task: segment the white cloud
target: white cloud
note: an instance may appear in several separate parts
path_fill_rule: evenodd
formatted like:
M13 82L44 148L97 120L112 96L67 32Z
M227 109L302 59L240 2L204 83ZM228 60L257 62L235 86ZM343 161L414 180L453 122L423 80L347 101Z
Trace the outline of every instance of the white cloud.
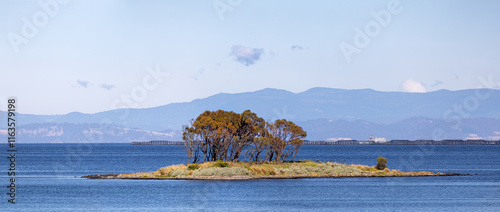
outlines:
M263 49L254 48L246 47L238 45L234 45L236 46L233 46L230 55L235 57L235 60L247 66L254 64L255 62L259 60L264 51Z
M407 80L402 84L402 89L404 92L417 93L423 93L427 92L427 91L424 86L420 82L416 81L411 78Z
M78 85L84 88L87 88L89 84L89 82L88 81L78 80L77 81Z

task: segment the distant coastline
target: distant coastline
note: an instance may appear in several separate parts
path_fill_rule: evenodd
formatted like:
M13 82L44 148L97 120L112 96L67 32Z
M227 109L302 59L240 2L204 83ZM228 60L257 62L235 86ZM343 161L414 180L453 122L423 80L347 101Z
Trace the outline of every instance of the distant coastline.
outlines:
M326 141L314 141L304 140L304 145L500 145L500 140L493 141L485 140L469 140L453 139L448 140L437 140L439 141L431 140L392 140L385 142L366 141L350 140ZM130 145L183 145L183 141L154 140L150 141L132 141Z

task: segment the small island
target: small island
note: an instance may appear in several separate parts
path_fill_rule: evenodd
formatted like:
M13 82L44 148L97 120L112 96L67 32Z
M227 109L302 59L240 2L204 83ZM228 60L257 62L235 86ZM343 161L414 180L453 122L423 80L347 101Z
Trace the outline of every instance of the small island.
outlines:
M266 121L248 109L241 114L230 111L216 110L218 111L206 111L198 116L196 120L191 120L191 126L183 126L183 147L187 153L188 165L173 165L161 168L153 172L143 172L124 174L90 175L82 177L93 179L173 179L196 180L234 180L267 179L318 178L343 177L399 177L422 176L446 176L461 175L454 173L435 173L423 171L415 172L404 172L387 168L387 159L382 157L377 158L377 166L372 166L313 161L309 160L301 161L294 161L297 154L304 143L303 139L308 135L301 127L290 121L283 119L275 120L274 122Z
M350 165L332 162L315 162L308 160L306 161L301 161L277 163L227 162L220 161L186 165L174 165L161 168L153 172L143 172L124 174L92 175L86 176L83 178L98 179L143 179L172 180L242 180L265 179L284 179L307 178L327 178L350 177L406 177L429 176L448 176L461 175L456 173L436 173L423 171L415 172L405 172L397 170L391 170L385 167L381 170L378 166Z

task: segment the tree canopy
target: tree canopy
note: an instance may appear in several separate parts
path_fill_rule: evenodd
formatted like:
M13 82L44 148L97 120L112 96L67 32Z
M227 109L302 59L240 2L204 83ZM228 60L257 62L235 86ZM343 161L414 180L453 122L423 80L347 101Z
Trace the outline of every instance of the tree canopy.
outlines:
M283 161L288 158L294 159L296 155L303 143L302 139L306 137L307 133L299 126L290 121L283 119L277 120L273 122L267 122L262 118L249 110L247 110L240 114L230 111L219 110L215 111L206 111L198 116L195 120L191 120L190 126L183 126L183 139L188 157L189 163L193 163L219 160L236 162L242 156L251 161Z

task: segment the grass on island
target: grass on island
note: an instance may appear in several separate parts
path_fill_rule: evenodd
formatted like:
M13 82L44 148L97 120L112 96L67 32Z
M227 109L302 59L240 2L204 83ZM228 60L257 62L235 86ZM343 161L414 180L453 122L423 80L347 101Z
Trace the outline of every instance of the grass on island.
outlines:
M284 162L222 162L222 161L198 163L187 165L173 165L161 168L153 172L141 172L125 174L120 174L111 178L130 178L134 179L147 178L155 179L159 178L174 179L247 179L278 178L296 178L319 177L366 177L399 176L433 176L450 175L450 173L435 173L422 171L420 172L404 172L397 170L392 170L386 167L382 170L378 170L376 166L354 165L349 165L333 162L315 162L308 160L304 161Z

